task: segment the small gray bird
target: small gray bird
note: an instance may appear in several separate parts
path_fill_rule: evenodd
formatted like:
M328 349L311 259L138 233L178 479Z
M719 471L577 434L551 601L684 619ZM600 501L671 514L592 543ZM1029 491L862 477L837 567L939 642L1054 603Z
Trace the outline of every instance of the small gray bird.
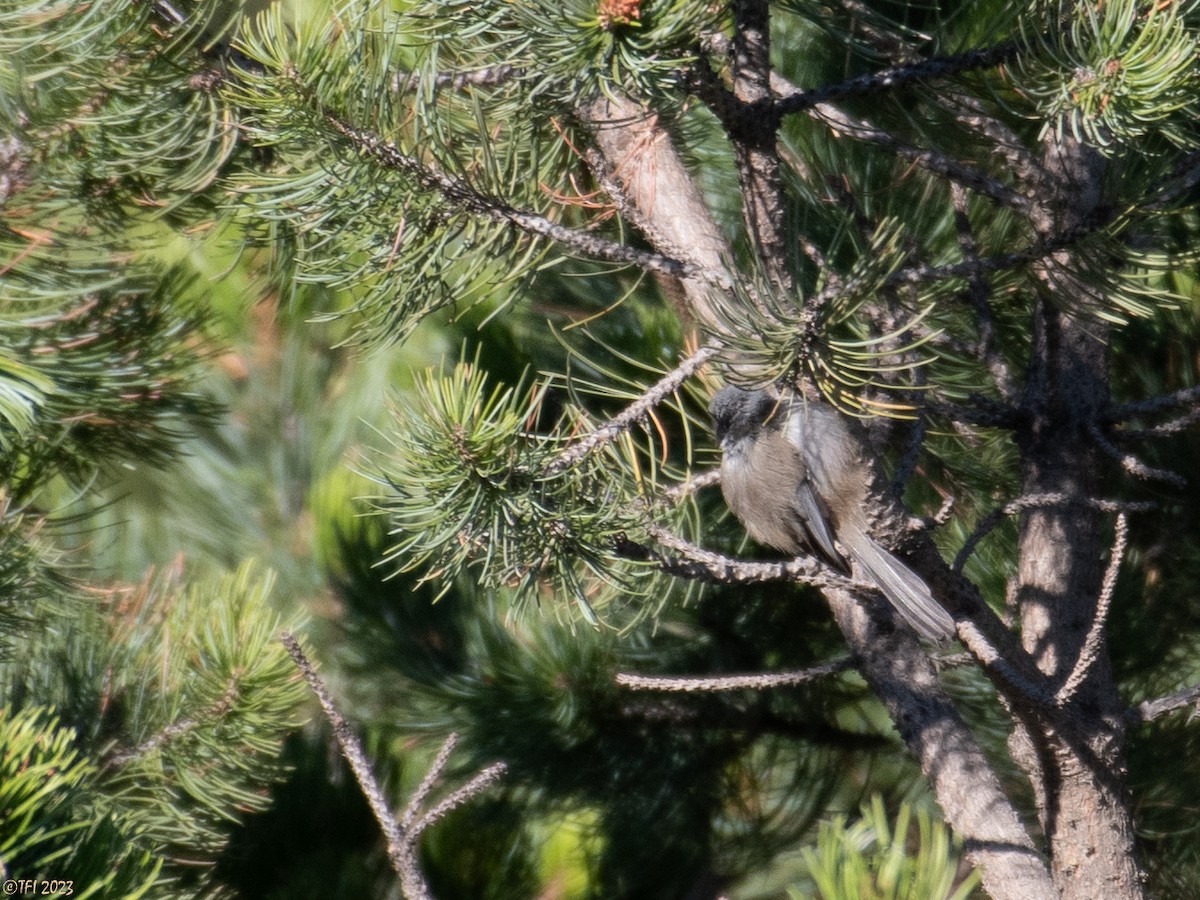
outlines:
M908 624L924 639L938 642L955 633L953 619L936 603L923 579L867 534L866 498L873 475L873 463L862 442L835 409L788 393L778 399L761 390L752 392L728 385L713 397L709 409L722 451L721 482L726 503L756 541L795 555L805 549L816 553L843 572L850 572L849 561L874 582Z

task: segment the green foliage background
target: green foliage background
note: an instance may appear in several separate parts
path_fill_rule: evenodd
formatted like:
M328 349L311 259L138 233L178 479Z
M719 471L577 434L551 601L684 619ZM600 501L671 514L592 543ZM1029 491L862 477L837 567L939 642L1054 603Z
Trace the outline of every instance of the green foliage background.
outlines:
M638 27L604 28L587 3L445 3L349 4L336 17L323 4L274 4L263 19L242 19L224 3L189 4L174 23L161 5L130 2L52 7L6 3L0 16L0 137L21 135L0 226L0 861L9 877L72 877L79 897L396 897L378 832L274 635L299 628L396 801L414 788L442 735L462 734L452 777L502 758L510 767L502 787L438 825L422 859L437 898L682 897L707 879L734 897L963 897L973 888L923 783L880 707L853 672L795 688L671 699L618 689L616 671L710 673L796 669L838 654L842 643L815 595L767 586L695 590L611 551L616 537L639 537L646 517L731 552L744 540L711 490L667 512L654 505L672 479L716 460L704 422L704 384L681 388L651 424L566 472L546 472L572 435L612 416L680 355L683 338L663 289L634 270L555 254L494 217L499 202L627 240L620 222L593 223L572 197L581 177L571 105L581 94L618 87L657 100L740 255L747 257L732 165L711 115L680 99L673 76L717 4L650 2ZM1153 149L1122 172L1129 203L1195 146L1194 8L1181 6L1139 39L1128 2L1104 21L1100 50L1054 35L1018 76L1039 116L1013 128L1083 133L1113 148L1141 141ZM897 180L892 161L797 118L781 132L784 149L824 173L849 173L868 228L852 228L825 179L791 176L799 227L820 243L845 277L822 361L830 378L863 362L860 304L882 288L914 242L944 265L956 247L943 184L917 176ZM1157 497L1172 515L1138 520L1114 612L1112 651L1130 703L1197 680L1197 528L1191 495L1165 490ZM1091 240L1118 262L1107 285L1118 391L1134 398L1196 383L1195 273L1157 251L1195 236L1192 214L1151 222L1137 247L1100 232ZM1192 896L1200 883L1200 845L1188 799L1199 789L1195 730L1178 716L1146 728L1129 757L1148 864L1160 896ZM991 505L1010 496L1012 448L990 431L969 435L934 429L907 498L916 512L933 513L943 491L963 499L957 516L937 537L951 555ZM796 84L824 84L878 65L878 53L821 4L778 4L779 69ZM969 1L940 8L873 2L867 22L900 35L937 34L929 52L951 53L1019 18L1019 5ZM946 682L1002 766L1005 718L979 675L954 670ZM986 388L966 348L916 344L926 378L963 400ZM970 576L999 607L1016 534L1000 527L967 565ZM850 99L914 141L944 134L946 122L891 97ZM920 284L902 305L951 335L973 327L944 284ZM436 72L476 65L480 54L519 73L491 93L433 91ZM1137 57L1168 61L1144 82L1067 84L1134 42ZM1004 352L1018 365L1025 310L1018 299L996 311ZM1180 433L1147 461L1195 474L1195 437ZM976 211L993 251L1021 240L1010 211ZM389 139L404 159L389 167L346 133L347 124ZM753 359L764 373L794 368L799 350L784 340ZM1002 109L1017 102L1013 86L984 83L979 90ZM804 292L822 290L815 267L795 261ZM874 369L843 384L896 387ZM416 73L410 104L393 82L398 71ZM473 466L469 494L452 477L464 458Z

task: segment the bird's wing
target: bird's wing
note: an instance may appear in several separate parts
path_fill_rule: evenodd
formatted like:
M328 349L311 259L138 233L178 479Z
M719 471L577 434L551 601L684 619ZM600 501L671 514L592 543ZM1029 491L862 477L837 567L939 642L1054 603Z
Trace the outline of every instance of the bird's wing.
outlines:
M796 491L796 508L804 528L815 548L830 561L840 564L842 558L835 546L833 533L829 523L828 512L809 478L805 477L800 483Z

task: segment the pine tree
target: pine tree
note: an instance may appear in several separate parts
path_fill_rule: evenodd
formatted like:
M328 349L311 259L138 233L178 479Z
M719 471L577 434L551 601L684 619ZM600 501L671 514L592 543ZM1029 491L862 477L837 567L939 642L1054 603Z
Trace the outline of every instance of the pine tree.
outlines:
M251 17L218 3L115 2L1 7L0 438L3 442L3 765L0 858L11 877L72 878L94 895L507 897L960 896L979 886L992 898L1194 896L1200 863L1188 798L1195 785L1198 622L1190 601L1200 554L1185 469L1196 453L1197 9L1188 3L782 1L502 0L275 6ZM963 653L921 643L860 571L755 547L721 500L708 400L723 381L793 391L859 421L881 468L865 485L871 538L908 562L952 618ZM372 808L325 758L317 725L298 731L299 681L304 672ZM203 276L219 259L270 306L231 302ZM310 652L275 637L302 597L315 598ZM279 567L287 614L271 613L268 576L240 560L251 544ZM93 529L113 515L150 538L97 550ZM180 552L190 570L132 575ZM456 733L430 763L416 738ZM292 548L315 524L316 557ZM306 654L333 675L325 688Z

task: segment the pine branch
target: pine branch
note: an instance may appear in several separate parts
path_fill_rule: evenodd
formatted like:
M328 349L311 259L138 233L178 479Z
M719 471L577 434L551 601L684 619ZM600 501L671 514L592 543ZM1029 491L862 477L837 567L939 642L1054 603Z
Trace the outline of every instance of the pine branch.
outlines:
M1016 396L1016 389L1012 374L996 346L995 322L987 283L980 273L968 278L967 295L975 314L979 337L976 351L986 361L988 369L1002 397L1009 400ZM955 213L955 222L958 244L964 260L978 261L977 246L967 211L967 200L963 188L957 184L951 184L950 191Z
M978 69L992 68L1009 62L1017 56L1020 48L1016 42L1008 41L991 47L968 51L957 55L937 57L889 67L879 71L858 76L839 83L809 90L802 90L782 96L764 105L764 112L774 115L784 116L812 109L820 104L854 96L874 94L903 87L915 82L947 77Z
M947 94L940 94L938 99L951 113L958 123L990 145L991 152L1000 159L1002 170L1011 174L1015 183L1021 186L1024 194L1032 198L1037 207L1034 218L1035 231L1043 232L1049 230L1047 213L1038 194L1038 188L1046 177L1045 171L1036 155L1027 148L1018 134L1006 124L989 113L979 99L968 94L951 91Z
M915 636L905 629L886 629L874 621L855 595L837 590L826 593L836 620L865 679L884 704L902 739L919 762L951 827L962 836L968 856L981 873L984 890L998 900L1024 900L1057 896L1048 870L992 766L938 681L933 663L919 645ZM958 620L960 637L974 629L971 623Z
M413 823L412 834L415 840L427 827L444 818L447 814L478 796L502 778L508 768L505 763L493 763L477 773L466 782L424 813Z
M1120 438L1124 440L1145 439L1168 437L1188 430L1200 422L1200 407L1181 416L1144 429L1123 429L1118 433Z
M241 690L240 680L236 675L229 677L224 695L197 715L177 720L171 723L134 748L113 754L105 760L104 769L118 768L143 757L198 729L210 725L230 711Z
M492 87L505 84L524 75L523 70L506 63L462 71L438 72L433 79L434 86L439 89L459 91L468 86L483 87ZM420 72L407 72L399 71L392 78L392 89L401 92L412 92L421 89L424 81Z
M965 259L957 263L939 266L929 265L913 265L900 269L887 279L886 286L919 284L958 278L969 278L1012 269L1044 261L1063 250L1067 250L1112 223L1113 213L1100 213L1062 232L1034 242L1024 248L1015 251L970 259Z
M733 253L724 235L711 216L701 192L658 117L619 92L614 90L577 110L580 117L591 132L602 163L602 169L611 194L621 199L618 205L637 209L636 226L657 251L684 262L696 276L682 278L686 306L678 312L685 328L699 324L720 334L722 323L714 308L714 294L728 291L735 285L729 274Z
M792 280L786 264L789 256L785 232L785 207L776 142L781 118L775 116L741 117L724 123L730 130L741 192L743 220L770 281L779 290L789 290ZM770 9L766 0L733 0L732 77L732 93L740 103L752 108L770 100Z
M595 450L605 445L646 417L649 412L720 351L715 343L708 343L679 363L676 368L662 378L625 409L582 439L573 442L555 459L546 468L546 475L554 475L567 469Z
M699 491L720 484L720 469L713 469L696 475L689 474L685 481L666 489L663 493L664 501L674 505Z
M394 869L405 879L410 861L403 858L405 835L374 776L360 741L351 726L336 707L324 684L307 658L294 635L284 631L279 638L321 705L344 757L356 779L386 840L388 855Z
M852 115L836 106L827 98L813 103L805 108L813 118L823 123L836 134L880 146L932 172L989 198L1001 205L1028 215L1035 209L1029 199L981 170L967 165L938 150L912 146L861 117ZM754 103L744 102L722 86L710 67L703 61L689 71L685 84L703 100L732 135L746 130L745 122L753 123L753 127L762 128L778 110L778 105L768 112L763 109L765 101ZM809 93L799 89L773 71L770 76L770 87L775 97L774 104L782 103L788 98L805 96ZM728 53L730 40L723 35L706 36L705 47L715 55Z
M1145 415L1182 407L1196 407L1189 412L1200 411L1200 385L1175 391L1171 393L1120 405L1112 409L1105 415L1104 420L1110 423L1119 422Z
M648 271L679 278L700 277L705 274L692 265L652 252L644 251L557 223L539 214L515 208L499 198L478 191L464 181L442 173L403 153L395 145L364 129L357 128L328 111L324 115L325 122L358 152L385 167L412 177L424 188L438 193L459 211L510 225L528 236L548 240L565 250L593 260L634 265Z

